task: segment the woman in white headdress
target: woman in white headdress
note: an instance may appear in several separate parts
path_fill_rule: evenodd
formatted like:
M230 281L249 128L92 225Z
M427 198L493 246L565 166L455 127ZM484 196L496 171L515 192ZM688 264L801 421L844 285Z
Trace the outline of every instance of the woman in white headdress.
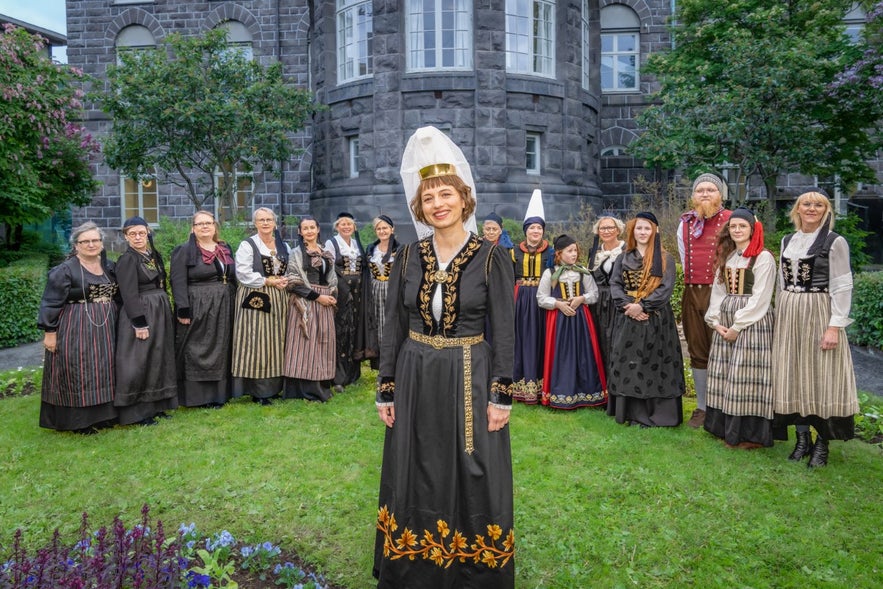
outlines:
M474 232L475 189L466 159L450 139L433 127L423 127L411 137L403 157L402 177L420 239L399 252L390 276L376 405L381 420L387 425L382 466L374 568L379 587L457 587L514 588L514 545L511 453L508 430L513 354L513 270L505 250L477 237ZM493 346L483 337L487 318Z

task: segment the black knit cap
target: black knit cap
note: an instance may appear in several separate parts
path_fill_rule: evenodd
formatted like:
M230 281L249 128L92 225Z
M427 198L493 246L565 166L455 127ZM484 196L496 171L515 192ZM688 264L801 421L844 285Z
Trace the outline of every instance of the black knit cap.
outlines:
M577 241L572 237L563 233L554 240L554 247L555 251L561 251L573 244Z
M733 211L730 218L736 218L744 220L750 224L753 227L756 219L755 214L751 210L744 206L740 206Z
M133 216L125 221L123 225L123 230L133 226L144 226L149 228L149 224L146 220L139 216Z
M643 219L648 220L657 226L660 225L656 217L652 212L647 211L643 211L636 214L636 218L640 218Z
M484 221L491 221L497 223L501 228L503 224L503 218L494 212L492 212L484 217Z

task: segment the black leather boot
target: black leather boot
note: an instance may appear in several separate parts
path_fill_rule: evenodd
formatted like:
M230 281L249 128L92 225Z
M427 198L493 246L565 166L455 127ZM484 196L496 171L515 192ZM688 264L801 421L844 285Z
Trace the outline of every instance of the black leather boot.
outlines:
M811 434L808 430L804 432L800 431L796 432L797 439L795 447L791 454L789 455L788 459L792 461L800 461L811 454L813 446L811 438Z
M808 468L813 468L826 466L829 454L828 441L820 436L818 436L814 445L813 445L811 457L808 463Z

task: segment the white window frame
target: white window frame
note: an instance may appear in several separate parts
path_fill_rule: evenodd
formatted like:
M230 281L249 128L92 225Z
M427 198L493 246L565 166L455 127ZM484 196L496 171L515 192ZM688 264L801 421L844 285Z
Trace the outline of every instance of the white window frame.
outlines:
M336 28L337 40L337 64L338 84L372 76L373 72L373 2L369 0L337 0Z
M600 157L612 157L627 156L627 147L622 145L612 145L602 149L600 153Z
M536 132L527 132L525 143L525 170L527 174L536 175L540 175L542 171L542 133Z
M355 178L359 177L359 136L352 136L347 139L348 158L349 166L349 178Z
M555 77L556 14L556 3L550 0L506 0L506 67L508 72L549 77ZM519 9L529 7L530 14L519 13Z
M147 221L152 228L159 225L159 196L158 183L155 176L146 176L140 179L130 177L120 174L121 218L124 220L136 215L141 217ZM145 208L144 201L145 193L150 194L151 187L155 201L155 206ZM136 206L128 206L128 198L136 198L138 203L132 203ZM127 190L127 183L133 183L132 187L137 188L137 192Z
M602 78L602 92L638 92L640 85L640 52L639 48L640 42L640 33L636 31L602 33L602 47L606 41L612 41L612 50L602 52L601 58ZM629 71L622 69L620 60L624 57L631 57L634 61L634 84L630 86L620 85L622 75L627 75ZM620 51L619 46L622 39L630 36L634 42L634 51ZM606 65L612 73L612 86L605 86L603 80L603 70Z
M465 0L407 0L406 9L406 55L408 72L429 71L469 71L473 69L473 2ZM433 2L432 12L424 12L423 7L429 1ZM431 29L425 22L428 18L432 18Z
M864 29L867 17L865 10L856 2L847 13L844 19L845 33L852 44L857 45L861 40L861 36Z
M116 55L116 65L121 67L122 61L119 56L124 52L134 52L153 49L156 49L156 42L154 37L148 28L142 25L135 24L129 25L121 29L114 42L114 46Z

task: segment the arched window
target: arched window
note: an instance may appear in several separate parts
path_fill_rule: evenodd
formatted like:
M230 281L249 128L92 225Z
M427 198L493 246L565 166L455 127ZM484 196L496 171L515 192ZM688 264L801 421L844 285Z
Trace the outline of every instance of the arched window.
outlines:
M601 8L601 84L603 92L633 92L639 90L640 30L640 22L638 16L630 7L618 3Z
M407 47L407 71L448 70L471 70L473 66L472 56L473 52L472 3L465 0L408 0L406 11Z
M541 75L551 77L555 75L555 2L547 0L506 0L506 26L506 67L508 72Z
M613 145L604 148L601 150L600 155L602 157L609 157L622 156L627 155L626 147L622 145Z
M373 2L369 0L337 0L337 51L338 83L344 82L373 74Z
M122 29L117 36L114 43L117 56L117 65L121 63L119 55L123 52L128 51L134 51L154 48L156 44L155 38L149 29L141 25L131 25Z
M253 59L253 38L251 33L245 25L239 21L229 20L218 25L218 28L225 29L227 33L227 42L229 47L233 50L240 52L245 58L249 60Z

